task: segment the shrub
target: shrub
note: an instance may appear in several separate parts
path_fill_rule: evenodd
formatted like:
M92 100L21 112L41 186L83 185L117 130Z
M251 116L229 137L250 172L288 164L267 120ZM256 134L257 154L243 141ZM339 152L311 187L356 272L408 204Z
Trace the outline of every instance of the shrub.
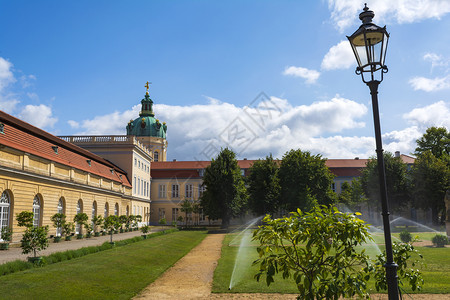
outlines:
M159 220L159 224L162 225L166 225L167 223L166 219L164 218L163 218Z
M448 244L448 240L447 236L438 234L432 238L433 245L434 244L438 247L443 247Z
M401 232L400 233L400 238L403 243L407 243L411 242L412 238L411 233L409 231L405 230Z
M1 230L0 235L1 239L5 241L5 242L9 242L11 241L13 232L11 228L9 227L3 227Z

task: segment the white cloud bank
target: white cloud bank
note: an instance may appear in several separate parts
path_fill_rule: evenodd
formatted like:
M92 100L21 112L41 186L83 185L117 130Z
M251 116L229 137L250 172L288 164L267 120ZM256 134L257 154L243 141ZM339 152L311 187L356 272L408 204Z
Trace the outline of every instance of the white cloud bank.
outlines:
M400 24L407 23L412 23L431 18L438 19L450 12L450 1L446 0L377 0L368 4L368 7L375 12L375 23L380 24L388 22L396 22ZM333 0L328 0L328 6L331 12L331 20L337 27L340 33L352 26L360 24L358 17L364 6L365 1Z
M209 103L201 105L185 106L176 106L156 104L154 108L157 118L168 123L169 159L176 158L180 160L208 160L217 154L221 147L230 146L241 158L246 157L250 159L262 158L270 153L279 158L288 150L297 148L310 151L315 154L319 153L328 158L351 158L356 157L367 158L375 155L375 144L373 136L346 136L345 131L366 126L360 119L367 114L368 109L365 105L337 96L327 101L315 102L309 105L294 106L285 99L270 97L263 98L255 105L240 107L208 97ZM401 130L388 132L383 135L384 148L391 152L400 151L408 155L415 150L415 142L429 126L449 126L450 105L442 101L424 107L414 109L402 117L412 126ZM137 105L129 110L100 116L79 122L69 121L73 128L79 128L77 134L126 134L125 127L129 120L137 118L141 105Z
M422 77L415 77L409 80L410 85L412 86L414 90L422 90L427 92L440 91L438 90L450 89L450 74L449 76L441 77L430 78Z

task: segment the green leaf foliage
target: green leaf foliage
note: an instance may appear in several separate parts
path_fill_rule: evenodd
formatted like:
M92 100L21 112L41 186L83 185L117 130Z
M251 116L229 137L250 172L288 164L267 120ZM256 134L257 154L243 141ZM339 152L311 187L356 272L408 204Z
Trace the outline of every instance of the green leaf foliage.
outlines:
M426 132L421 138L417 140L417 147L415 150L415 155L419 156L425 152L429 151L437 158L442 158L443 155L450 156L450 132L444 127L431 127L426 130Z
M443 247L449 243L449 241L446 235L436 234L432 239L432 243L438 247Z
M390 152L384 152L384 156L386 183L389 205L390 209L395 212L401 211L409 203L411 198L409 193L410 189L409 177L408 173L407 166L399 157L394 157ZM371 158L368 162L366 167L362 171L361 184L365 195L370 203L371 206L380 209L381 202L380 197L380 188L377 158Z
M231 218L238 216L244 211L247 205L247 192L245 187L244 180L241 174L234 152L227 148L224 148L205 170L205 174L203 178L203 183L206 189L201 198L201 205L209 219L222 219L222 227L228 227Z
M444 200L446 191L450 189L450 160L448 155L443 155L440 159L434 156L431 151L425 151L418 156L412 170L413 193L414 205L419 208L426 209L431 209L432 213L432 220L434 224L439 224L439 215L445 216L445 202ZM446 218L440 218L443 220Z
M414 239L409 243L401 243L393 242L392 248L393 256L393 261L398 265L397 270L399 289L407 282L413 291L419 291L422 289L424 282L421 271L418 268L420 264L419 259L423 258L421 254L416 250L412 244L416 240ZM387 284L385 272L386 256L386 251L383 251L383 253L379 254L371 267L375 280L375 286L377 291L383 291L387 290Z
M35 258L38 252L47 248L49 244L47 236L49 230L48 226L39 227L35 227L31 226L32 227L27 227L22 237L21 242L22 253L24 254L33 253Z
M335 207L315 207L309 212L304 212L300 209L283 218L273 219L268 215L263 220L264 224L254 232L253 240L258 240L260 245L257 249L260 258L253 263L259 265L259 272L254 276L258 281L264 276L267 286L274 282L275 273L281 273L284 279L295 280L301 299L336 299L340 297L352 297L356 295L360 297L368 297L366 283L370 276L370 260L363 250L357 250L356 246L360 245L371 239L368 232L368 225L354 215L340 212Z
M61 228L66 221L66 217L65 214L61 213L56 213L51 217L51 221L52 221L55 228Z
M247 179L249 198L249 208L257 215L272 214L278 211L280 207L280 191L281 191L278 174L279 170L279 165L273 158L271 154L263 160L258 160L254 162L250 169L250 174Z
M295 210L299 208L303 210L311 210L317 203L327 205L335 202L335 195L330 188L333 181L334 175L330 172L325 163L326 160L319 155L311 155L310 152L303 152L300 150L291 150L284 155L281 163L279 173L281 192L281 198L280 202L284 209L291 211Z
M16 219L18 223L18 226L23 227L32 227L33 225L33 212L27 211L23 211L16 215Z

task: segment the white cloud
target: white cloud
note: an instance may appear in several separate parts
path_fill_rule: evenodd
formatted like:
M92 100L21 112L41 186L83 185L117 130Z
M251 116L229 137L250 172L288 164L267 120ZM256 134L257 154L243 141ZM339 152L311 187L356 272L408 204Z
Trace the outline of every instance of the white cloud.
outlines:
M13 64L1 57L0 58L0 92L2 92L6 86L7 86L11 83L15 82L16 80L11 70L12 69L12 65Z
M349 42L347 41L341 41L336 45L331 47L323 59L321 66L322 69L327 70L342 69L346 69L350 67L355 64L355 58Z
M76 129L80 127L80 124L77 122L73 120L68 120L67 122L71 128L72 128Z
M320 75L320 72L319 72L315 70L310 70L306 68L301 67L289 66L291 67L286 67L283 73L283 75L288 75L292 76L299 77L306 79L306 83L311 84L316 82Z
M50 107L42 104L38 105L27 105L20 111L19 118L41 129L46 128L52 128L58 119L52 116L52 111Z
M316 146L319 142L314 140L317 136L327 135L365 126L363 122L357 121L367 113L367 106L338 96L332 99L313 103L309 105L294 106L285 99L273 97L264 98L258 103L242 107L217 100L202 105L180 106L173 106L161 104L156 104L154 108L156 116L160 121L166 121L168 125L169 157L182 160L193 159L210 159L207 154L212 154L221 147L231 146L241 157L256 158L272 153L281 157L288 149L300 147L307 150L320 150L327 154L333 153L333 144L323 141L322 147ZM79 122L71 121L70 126L79 124L81 130L76 134L125 134L125 127L128 121L137 117L141 106L136 106L130 110L96 117L92 119ZM345 147L357 149L354 145L347 143ZM342 154L351 152L343 150L336 152Z
M444 126L450 129L450 103L448 102L440 101L421 108L415 108L410 112L403 115L403 118L409 123L415 126L417 126L424 131L423 129L428 127L435 126L439 127Z
M440 90L449 89L450 87L450 76L446 76L444 77L429 78L421 77L415 77L409 80L410 85L412 86L414 90L422 90L428 92L436 91Z
M442 56L435 53L426 53L423 57L424 60L429 61L431 62L432 68L433 69L436 67L444 67L448 66L449 61L443 58Z
M1 95L0 96L0 110L10 114L16 109L16 107L20 102L19 100L15 99L6 99L8 98Z
M412 23L431 18L439 19L446 14L450 12L450 1L444 0L423 0L419 1L415 0L378 0L368 4L369 8L375 12L375 23L379 25L388 22L396 22L400 24L407 23ZM364 6L364 1L332 0L328 0L328 5L331 12L331 21L336 24L340 32L342 32L351 26L355 26L360 24L358 17Z

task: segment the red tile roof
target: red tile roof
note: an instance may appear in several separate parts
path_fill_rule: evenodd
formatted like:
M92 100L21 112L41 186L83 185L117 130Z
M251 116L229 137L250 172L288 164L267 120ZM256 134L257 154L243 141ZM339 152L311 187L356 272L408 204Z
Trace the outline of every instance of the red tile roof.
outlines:
M0 144L46 159L71 167L85 171L123 184L123 185L131 187L126 176L126 172L110 162L96 155L73 144L67 142L42 130L12 116L0 111L0 121L5 124L4 130L4 134L0 134ZM58 146L58 153L57 155L51 146ZM91 160L91 167L88 163L87 160ZM115 172L110 172L112 168Z

